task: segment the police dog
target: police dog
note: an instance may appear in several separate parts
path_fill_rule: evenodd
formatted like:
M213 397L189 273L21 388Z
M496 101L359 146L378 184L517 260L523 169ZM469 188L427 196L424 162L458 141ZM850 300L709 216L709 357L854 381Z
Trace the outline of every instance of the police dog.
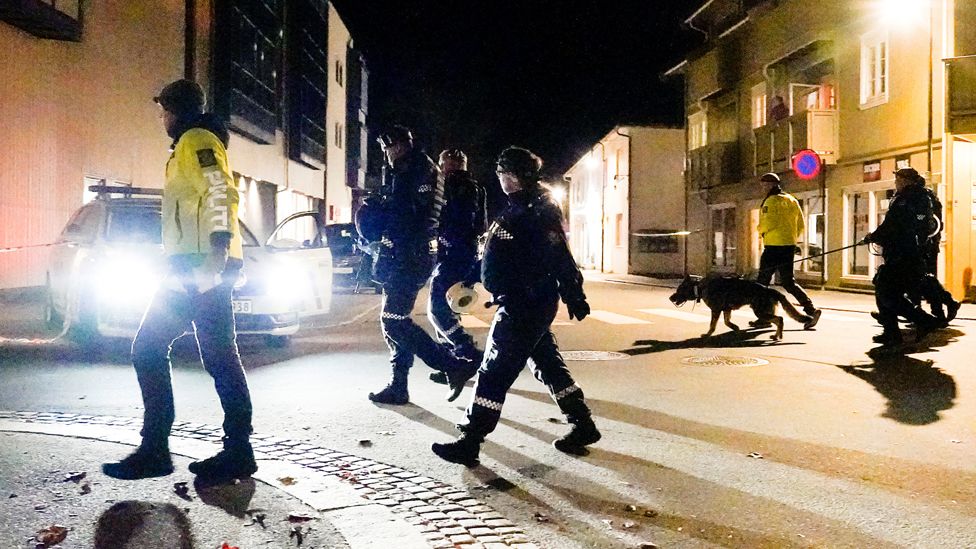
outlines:
M813 318L798 311L782 293L756 282L743 279L737 276L710 276L704 278L692 275L687 276L671 296L670 301L676 306L680 306L689 301L704 301L711 311L711 322L708 332L702 335L703 339L711 336L715 330L720 314L724 315L724 323L735 332L740 328L731 321L731 312L749 304L758 319L755 325L774 325L777 329L771 340L782 340L783 324L783 317L775 315L777 304L781 305L791 318L803 324L805 329L813 326Z

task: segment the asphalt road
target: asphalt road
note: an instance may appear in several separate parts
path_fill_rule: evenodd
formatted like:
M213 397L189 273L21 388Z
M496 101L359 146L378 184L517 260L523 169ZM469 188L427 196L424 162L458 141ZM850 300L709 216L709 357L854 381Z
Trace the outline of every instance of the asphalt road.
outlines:
M426 380L429 370L418 361L411 378L411 405L400 407L373 406L365 395L384 386L389 371L377 320L377 295L336 295L333 316L304 331L285 349L265 349L260 341L241 342L255 406L255 427L258 431L316 443L408 469L472 491L546 547L634 547L649 540L661 547L976 547L976 404L971 321L961 320L901 355L876 352L869 337L879 331L868 316L870 296L813 291L816 304L828 308L816 331L805 331L788 319L784 342L770 342L771 330L731 333L722 325L707 342L697 336L707 328L704 306L675 308L667 301L668 289L591 281L586 286L595 313L581 323L569 323L564 310L554 330L563 350L620 352L616 360L569 362L593 409L604 437L585 458L566 457L549 444L568 429L542 386L525 371L508 397L499 428L483 447L481 467L469 470L438 461L429 451L430 442L453 439L471 389L452 405L443 400L444 389ZM0 346L0 409L136 416L142 413L136 381L122 343L92 353L63 342L41 346ZM174 374L178 420L220 423L220 411L210 380L185 343L177 347ZM35 306L21 303L0 310L0 332L24 334L40 329ZM482 342L491 311L465 319ZM965 305L960 316L972 319L974 311ZM733 319L745 328L748 313Z

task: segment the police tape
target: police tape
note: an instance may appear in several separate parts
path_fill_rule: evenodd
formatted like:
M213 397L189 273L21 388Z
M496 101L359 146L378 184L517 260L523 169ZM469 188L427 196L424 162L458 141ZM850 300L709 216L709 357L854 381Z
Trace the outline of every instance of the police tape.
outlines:
M17 251L34 248L50 247L58 245L58 243L46 243L48 244L26 245L27 246L8 247L0 248L0 253L5 253Z
M645 237L661 237L682 236L686 236L704 231L704 229L697 229L699 230L689 231L686 230L682 231L678 231L663 233L645 233L643 232L631 233L632 236Z

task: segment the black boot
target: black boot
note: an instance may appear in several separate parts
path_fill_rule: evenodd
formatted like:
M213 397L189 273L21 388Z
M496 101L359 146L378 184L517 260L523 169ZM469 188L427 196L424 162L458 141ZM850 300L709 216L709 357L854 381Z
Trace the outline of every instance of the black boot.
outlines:
M437 456L446 461L463 465L470 468L479 464L479 458L480 446L485 438L464 433L456 441L448 443L436 443L432 444L431 449Z
M602 436L596 427L590 416L582 416L568 419L573 426L569 433L558 439L553 442L553 446L558 450L565 453L576 455L584 455L587 453L586 446L595 443L600 440Z
M448 381L449 391L446 398L448 402L452 402L458 398L467 382L475 376L480 366L480 363L459 359L457 359L453 367L445 371Z
M407 379L408 373L408 369L398 368L394 368L393 372L393 376L389 384L383 389L376 393L369 393L368 397L370 401L382 404L400 405L404 405L409 402L408 385Z
M955 319L960 308L961 304L960 302L950 298L950 300L945 304L946 310L946 323L950 322Z
M896 327L892 329L886 329L880 334L872 337L872 341L887 346L893 346L902 344L903 340L900 330Z
M448 378L445 372L439 371L434 371L429 374L429 379L435 383L443 385L448 385Z
M116 479L129 480L166 476L172 473L174 469L167 443L155 444L144 442L130 455L117 462L102 464L102 470L105 475Z
M819 321L822 314L822 311L819 309L812 309L806 312L806 313L809 318L809 320L805 322L803 326L806 331L815 327Z
M246 441L229 442L225 440L223 449L212 457L199 461L192 462L188 467L191 473L195 474L199 480L207 482L219 482L251 477L258 469L250 443Z

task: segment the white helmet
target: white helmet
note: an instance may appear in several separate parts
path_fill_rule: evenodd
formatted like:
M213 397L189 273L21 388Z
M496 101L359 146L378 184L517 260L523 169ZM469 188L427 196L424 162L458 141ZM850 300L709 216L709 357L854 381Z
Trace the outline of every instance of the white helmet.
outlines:
M478 307L484 303L479 291L474 287L466 285L462 282L458 282L453 285L447 290L446 295L447 301L451 310L456 313L461 314L469 314L475 311Z

